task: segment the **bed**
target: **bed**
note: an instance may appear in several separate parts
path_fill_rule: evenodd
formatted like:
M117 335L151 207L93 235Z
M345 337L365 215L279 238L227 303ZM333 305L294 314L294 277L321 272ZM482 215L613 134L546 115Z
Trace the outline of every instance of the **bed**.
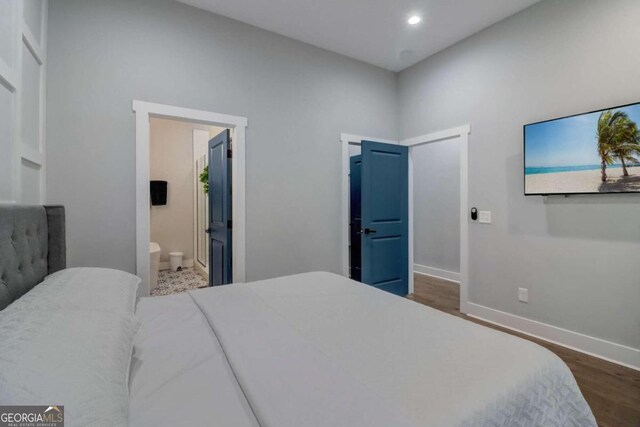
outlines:
M67 425L313 426L596 426L595 420L569 369L557 356L534 343L484 327L330 273L314 272L243 284L222 286L162 297L135 299L139 279L126 273L105 269L61 269L59 254L54 272L47 270L32 287L21 283L19 292L10 284L9 302L0 315L0 404L64 404ZM8 209L40 209L38 232L49 234L45 208L0 207L0 251ZM51 250L36 250L40 260L51 257ZM31 239L33 244L48 245L48 241ZM56 247L63 247L58 236Z

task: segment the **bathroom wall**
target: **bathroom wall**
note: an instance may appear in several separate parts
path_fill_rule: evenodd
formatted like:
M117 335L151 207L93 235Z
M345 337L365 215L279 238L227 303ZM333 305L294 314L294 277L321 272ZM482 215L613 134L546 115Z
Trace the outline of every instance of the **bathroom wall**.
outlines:
M172 120L157 118L150 118L150 176L152 180L164 180L168 182L167 206L151 206L151 240L158 243L162 249L161 262L169 262L169 252L179 251L184 253L184 266L191 266L194 258L194 190L195 181L194 172L193 129L199 129L207 131L211 134L218 133L221 129L212 129L207 126Z

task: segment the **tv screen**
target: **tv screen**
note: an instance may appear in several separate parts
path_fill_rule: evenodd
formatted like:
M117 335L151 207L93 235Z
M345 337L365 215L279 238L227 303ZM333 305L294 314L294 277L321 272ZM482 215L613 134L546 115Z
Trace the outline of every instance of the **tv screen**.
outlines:
M524 125L524 179L525 195L624 193L640 192L640 103L636 103L547 121Z

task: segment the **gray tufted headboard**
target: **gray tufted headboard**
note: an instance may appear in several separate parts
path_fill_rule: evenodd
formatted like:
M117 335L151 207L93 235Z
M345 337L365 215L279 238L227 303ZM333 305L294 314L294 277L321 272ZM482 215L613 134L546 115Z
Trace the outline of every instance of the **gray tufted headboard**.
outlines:
M65 212L63 206L42 206L0 205L0 310L27 292L43 280L45 276L66 267Z

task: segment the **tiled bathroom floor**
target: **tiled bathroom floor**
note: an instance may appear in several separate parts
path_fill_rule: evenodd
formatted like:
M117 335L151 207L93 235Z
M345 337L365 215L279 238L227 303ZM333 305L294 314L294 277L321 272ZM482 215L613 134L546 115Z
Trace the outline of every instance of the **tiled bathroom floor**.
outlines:
M160 296L183 292L190 290L208 286L207 280L192 268L184 268L182 271L174 272L170 270L160 270L158 277L158 285L155 289L151 291L151 296Z

